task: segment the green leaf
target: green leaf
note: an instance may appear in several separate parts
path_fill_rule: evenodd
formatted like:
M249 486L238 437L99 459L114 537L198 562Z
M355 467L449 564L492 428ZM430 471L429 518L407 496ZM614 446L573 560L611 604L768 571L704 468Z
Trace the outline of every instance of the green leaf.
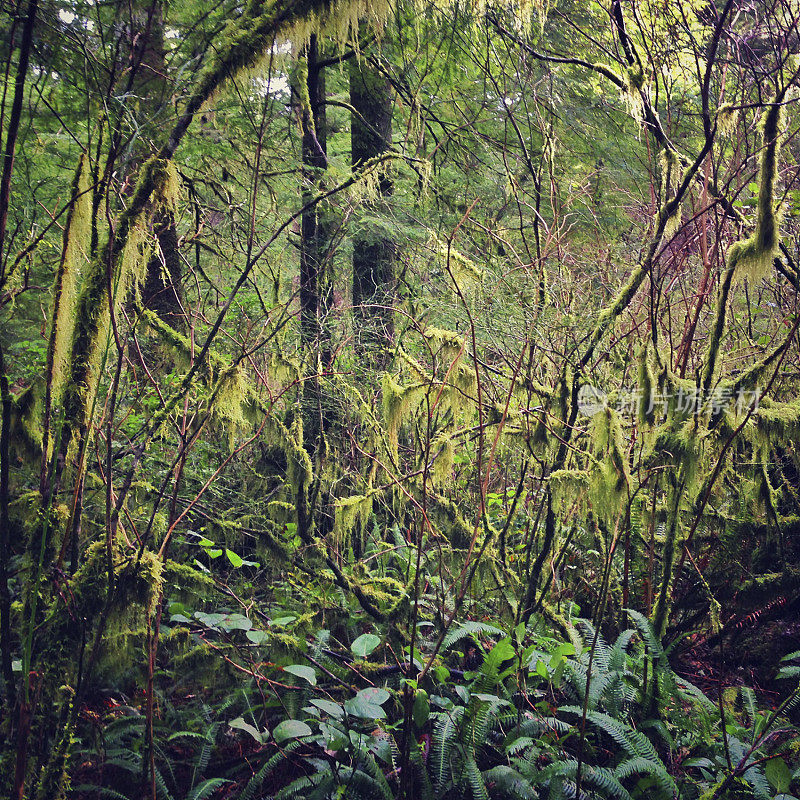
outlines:
M413 721L417 728L422 728L426 723L429 717L430 711L430 703L428 695L424 690L419 690L415 697L412 711Z
M228 559L234 568L239 568L243 565L244 561L239 555L234 552L230 550L226 549L225 552Z
M792 778L791 773L786 763L783 758L777 757L766 762L765 767L765 774L770 784L777 793L786 793L789 789Z
M252 622L248 618L241 614L228 614L223 616L219 623L219 627L226 631L237 630L249 631L252 627Z
M378 719L385 718L386 714L380 705L371 703L358 695L356 697L348 699L344 704L345 711L352 716L364 719Z
M324 699L312 699L310 703L329 715L337 719L341 719L344 715L344 709L340 704Z
M380 638L373 634L366 633L359 636L351 645L351 650L356 657L365 658L375 650L380 644Z
M257 645L263 644L268 638L267 632L257 629L249 630L246 633L247 638L253 643Z
M575 655L575 648L573 644L569 643L563 643L554 650L551 657L550 664L551 668L555 668L558 664L561 661L567 656L571 656Z
M290 665L283 667L283 671L301 678L313 686L315 686L317 682L315 670L309 666L299 665Z
M251 735L253 739L259 743L263 743L263 735L256 727L247 722L241 717L237 717L229 722L229 727L245 731Z
M312 734L312 729L303 721L290 719L283 721L276 726L272 733L276 743L280 743L288 739L298 738Z
M218 557L222 554L222 549L206 549L206 554L210 557L208 558L214 559Z
M320 731L325 740L327 748L334 751L342 749L348 745L349 740L346 734L336 726L330 724L320 723Z
M369 687L358 691L357 696L366 702L381 706L388 700L391 695L387 690L377 687Z

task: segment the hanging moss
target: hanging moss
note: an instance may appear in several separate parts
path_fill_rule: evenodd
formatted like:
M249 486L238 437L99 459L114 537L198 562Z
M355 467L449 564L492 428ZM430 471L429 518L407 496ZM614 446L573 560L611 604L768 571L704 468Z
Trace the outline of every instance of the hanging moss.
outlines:
M681 223L681 205L676 198L669 199L673 186L680 181L680 163L677 154L670 148L663 148L660 153L661 175L661 190L662 206L659 212L659 223L663 222L662 242L669 242L677 231Z
M463 337L457 333L444 329L433 327L428 327L422 332L423 337L428 343L434 355L451 362L460 357L465 350L465 343Z
M624 437L619 417L613 409L605 407L592 417L591 435L592 453L599 463L591 472L590 485L590 493L595 514L603 520L609 520L618 513L627 496L627 490L630 483L630 476L628 460L624 450Z
M355 495L344 498L337 498L334 505L335 511L334 535L338 544L343 547L355 532L360 536L364 531L372 513L374 492L363 495Z
M763 438L784 441L800 441L800 400L789 403L776 403L764 398L753 416L758 430L763 434Z
M769 274L779 243L780 214L775 203L775 184L777 179L783 115L783 104L777 99L764 113L761 121L762 149L758 183L759 187L756 226L753 235L747 239L736 242L728 251L728 263L730 268L736 270L737 277L747 277L752 281L760 280Z
M77 316L75 312L81 273L88 263L91 244L91 221L92 209L91 194L88 190L89 184L89 168L87 155L83 154L79 160L72 187L72 201L64 228L61 258L54 282L52 307L50 315L50 333L47 356L46 380L49 385L51 407L58 407L62 402L69 375Z
M562 469L551 472L548 479L552 499L555 506L565 511L576 501L581 505L587 505L581 502L588 494L591 476L589 470Z
M400 427L407 417L419 405L427 390L428 386L423 383L419 383L404 387L397 383L391 373L385 373L382 382L382 403L384 419L388 440L393 452L396 456L398 444L398 434Z
M486 272L478 266L475 262L451 244L443 241L431 231L429 245L441 263L449 268L450 278L455 284L454 289L461 292L465 297L473 296L482 286Z
M164 211L175 213L179 191L177 172L171 162L152 157L142 167L138 184L129 209L123 216L113 239L104 249L102 255L91 264L78 302L70 377L65 398L65 419L62 437L62 450L67 451L77 433L82 437L89 428L89 421L110 337L111 310L116 316L144 276L152 249L152 238L149 227L154 215ZM107 271L110 265L113 274L112 297L108 296Z
M435 485L441 488L451 479L455 452L453 440L448 433L442 433L433 441L430 448L434 458L431 473Z
M286 447L287 463L287 481L296 495L304 494L313 480L314 472L310 456L304 446L303 425L301 414L296 414L283 443ZM271 417L273 423L272 428L282 434L281 428L287 430Z
M44 407L42 396L44 392L41 382L37 380L28 387L16 397L12 399L10 425L12 433L10 444L10 448L17 458L24 462L31 463L39 459L43 444L43 437L42 422Z
M740 116L738 110L731 104L722 104L719 108L717 114L717 125L720 132L725 136L732 136L738 124Z
M655 412L654 393L656 385L651 362L649 355L649 348L644 347L639 359L639 393L640 391L638 414L641 421L649 425L653 424L655 417Z

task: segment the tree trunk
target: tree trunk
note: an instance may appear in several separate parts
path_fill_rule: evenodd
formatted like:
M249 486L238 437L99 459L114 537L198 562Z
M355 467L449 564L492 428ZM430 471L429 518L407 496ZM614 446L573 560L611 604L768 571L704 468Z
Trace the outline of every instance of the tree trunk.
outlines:
M331 267L331 222L328 209L324 203L319 203L303 212L301 223L300 280L301 333L303 345L309 357L310 378L304 383L304 437L308 451L314 454L330 415L330 409L326 409L318 374L330 368L332 358L329 334L326 329L332 294ZM305 207L320 191L328 164L327 153L327 129L325 103L325 76L316 35L312 35L304 53L305 63L301 60L296 91L300 98L299 112L302 131L302 169L303 181L302 202Z
M354 315L356 348L362 355L369 355L370 364L382 369L388 367L393 339L393 309L395 290L396 245L383 228L362 228L354 235L352 299ZM392 92L390 82L364 60L352 59L349 66L350 100L353 110L351 121L351 155L353 166L357 167L392 148ZM375 212L391 196L393 187L387 172L382 170L378 184L378 197L367 204L367 210Z
M132 91L138 98L138 105L141 142L134 146L134 163L131 173L136 172L144 158L150 155L153 148L150 141L158 131L157 116L168 96L165 59L163 5L162 0L154 0L149 4L136 5L132 11L130 34L130 67L133 71ZM174 214L166 210L155 221L153 232L159 244L148 264L147 273L141 292L143 305L155 312L173 326L181 327L183 320L182 274Z
M304 212L301 221L300 292L302 332L304 344L313 351L318 351L323 366L328 366L330 358L329 345L324 338L324 316L330 304L330 283L329 255L331 229L324 204L320 203ZM324 67L320 65L320 56L317 37L312 35L305 52L307 68L304 87L298 89L307 100L300 107L302 138L303 205L307 205L320 189L323 176L328 166Z

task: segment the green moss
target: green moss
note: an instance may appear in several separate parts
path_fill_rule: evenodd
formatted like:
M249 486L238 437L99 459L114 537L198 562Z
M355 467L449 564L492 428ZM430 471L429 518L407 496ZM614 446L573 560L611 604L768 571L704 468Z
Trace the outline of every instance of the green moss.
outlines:
M777 178L781 139L781 130L783 115L783 104L779 100L770 105L764 113L761 123L762 139L762 148L758 184L759 188L756 226L753 235L747 239L738 241L729 249L728 256L729 267L736 270L737 276L746 276L752 281L757 281L769 274L780 241L780 215L775 203L775 186Z

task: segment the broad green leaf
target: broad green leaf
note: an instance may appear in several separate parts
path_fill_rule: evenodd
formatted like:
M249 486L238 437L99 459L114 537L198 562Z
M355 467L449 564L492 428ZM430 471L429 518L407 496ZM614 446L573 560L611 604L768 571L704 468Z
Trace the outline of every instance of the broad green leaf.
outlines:
M301 678L313 686L317 684L316 674L314 669L308 666L300 665L290 665L283 667L283 671Z
M298 738L312 734L312 729L302 720L285 720L278 724L272 732L274 738L277 744L289 739Z
M390 698L390 693L384 689L377 687L369 687L358 691L357 696L366 702L378 705L382 705Z
M775 791L779 793L786 793L789 789L792 778L791 773L786 763L783 758L777 757L767 761L765 765L765 773L768 781Z
M324 699L312 699L310 703L329 715L337 719L341 719L344 715L344 709L340 704Z
M359 636L351 645L351 650L356 657L364 658L373 652L380 644L380 638L373 634L366 633Z
M237 717L228 723L231 728L242 730L250 734L254 740L260 743L263 743L263 735L256 727L251 724L246 722L242 717Z
M345 711L352 716L365 719L380 719L387 716L381 706L367 701L357 695L356 697L348 699L344 704Z
M248 618L241 614L231 614L227 615L224 615L218 626L225 630L240 630L247 631L252 628L252 622Z
M427 692L423 690L419 690L415 697L412 711L413 721L417 728L422 728L426 723L429 717L430 711L430 704Z
M347 746L349 740L345 732L334 725L328 724L324 722L320 724L320 732L324 739L327 748L334 751L339 750Z
M228 559L234 568L239 568L244 564L243 559L239 555L232 551L226 548L225 552Z
M246 634L247 638L253 643L257 645L263 644L268 638L267 632L257 629L247 630Z

